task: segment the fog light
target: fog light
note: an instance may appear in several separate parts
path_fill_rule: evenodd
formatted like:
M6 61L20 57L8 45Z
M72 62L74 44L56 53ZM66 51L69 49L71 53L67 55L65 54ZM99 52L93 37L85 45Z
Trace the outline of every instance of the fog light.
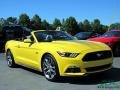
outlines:
M66 73L79 73L81 71L79 67L73 66L69 67L66 71Z

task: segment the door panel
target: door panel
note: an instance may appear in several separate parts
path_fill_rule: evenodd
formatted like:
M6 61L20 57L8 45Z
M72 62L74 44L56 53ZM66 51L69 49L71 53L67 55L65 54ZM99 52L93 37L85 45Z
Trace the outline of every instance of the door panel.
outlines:
M32 43L34 44L21 42L20 44L19 42L18 49L18 53L17 51L18 59L18 63L25 66L32 68L38 68L39 66L39 58L38 60L39 56L39 50L37 48L37 43Z

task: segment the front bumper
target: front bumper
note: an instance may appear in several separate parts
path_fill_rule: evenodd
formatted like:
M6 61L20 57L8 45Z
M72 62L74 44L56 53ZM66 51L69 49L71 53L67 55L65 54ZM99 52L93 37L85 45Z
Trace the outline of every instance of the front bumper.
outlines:
M57 60L59 64L58 64L60 76L85 76L83 75L94 73L101 72L111 69L113 61L113 57L108 58L100 60L91 61L87 61L87 62L82 60L86 53L88 53L88 51L86 51L84 52L76 58L69 58L61 57L57 59Z

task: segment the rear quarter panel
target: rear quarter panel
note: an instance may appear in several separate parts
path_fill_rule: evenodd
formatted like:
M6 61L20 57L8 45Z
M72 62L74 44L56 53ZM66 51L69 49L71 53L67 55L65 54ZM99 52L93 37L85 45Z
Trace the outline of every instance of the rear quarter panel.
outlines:
M17 48L20 41L10 40L9 42L8 40L5 46L5 51L6 53L8 49L11 51L14 56L14 59L16 57L16 53L14 52L17 52L16 49Z

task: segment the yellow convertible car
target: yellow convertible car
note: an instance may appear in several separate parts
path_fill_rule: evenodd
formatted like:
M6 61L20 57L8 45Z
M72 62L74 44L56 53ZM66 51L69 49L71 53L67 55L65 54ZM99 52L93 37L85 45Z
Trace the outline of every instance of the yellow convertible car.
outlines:
M72 37L72 36L65 32L59 31L53 31L51 30L47 31L41 30L37 30L39 31L33 31L29 36L25 36L25 37L18 40L12 40L7 42L5 47L6 53L7 63L9 67L15 67L16 64L20 65L37 70L43 72L45 78L51 81L57 80L56 79L60 76L82 76L87 75L93 73L102 72L108 70L112 67L113 59L112 53L110 48L106 45L102 43L90 41L78 40Z

